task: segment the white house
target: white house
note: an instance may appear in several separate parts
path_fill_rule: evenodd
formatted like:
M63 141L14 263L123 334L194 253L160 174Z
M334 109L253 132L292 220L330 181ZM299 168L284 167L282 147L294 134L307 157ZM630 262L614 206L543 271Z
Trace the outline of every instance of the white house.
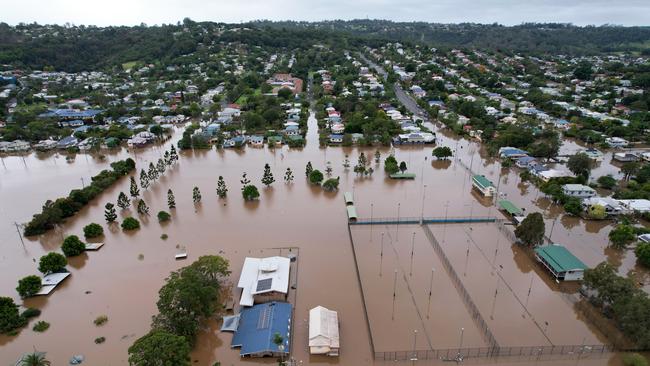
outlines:
M605 141L608 145L612 147L619 148L626 147L629 143L628 141L619 137L609 137L605 139Z
M318 306L310 310L309 317L309 342L310 354L317 354L331 356L338 356L340 347L339 340L339 324L337 311L333 311L321 306Z
M632 199L628 200L618 200L623 207L625 209L631 212L635 212L642 213L650 212L650 200L642 199Z
M286 300L288 289L290 269L290 259L285 257L275 256L264 258L256 258L246 257L243 266L238 284L238 288L242 289L240 304L242 306L252 306L256 303L262 303L272 301L282 301Z
M566 184L562 186L562 190L564 194L571 197L582 198L588 198L596 196L596 191L592 188L588 186L580 184Z

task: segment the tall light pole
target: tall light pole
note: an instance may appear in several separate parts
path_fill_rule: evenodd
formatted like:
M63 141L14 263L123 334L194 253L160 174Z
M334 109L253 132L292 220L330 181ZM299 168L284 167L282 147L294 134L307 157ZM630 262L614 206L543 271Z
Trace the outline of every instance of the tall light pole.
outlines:
M384 232L382 232L381 235L381 241L380 260L380 264L379 275L381 278L382 274L383 256L384 240Z
M393 296L392 315L392 320L394 320L395 303L396 297L396 289L397 275L397 271L395 268L394 273L394 287Z
M457 356L456 357L456 361L458 362L462 361L462 357L461 352L463 341L464 332L464 328L461 328L460 339Z
M370 237L372 243L373 221L373 203L371 203L370 208L371 208L370 213Z
M396 236L396 242L400 241L399 240L399 232L400 214L400 203L398 203L397 210L397 219Z
M428 303L427 310L427 320L429 317L430 312L430 308L432 293L432 285L434 273L435 269L433 267L431 270L430 282L429 291Z
M421 216L420 225L424 224L423 223L424 212L425 202L425 196L427 185L423 185L423 192L422 201Z
M414 330L414 337L413 352L412 356L410 359L413 363L418 360L417 355L416 347L417 341L417 330Z
M413 231L412 240L411 256L410 263L410 267L409 276L412 276L413 263L414 255L414 242L416 233L414 232Z

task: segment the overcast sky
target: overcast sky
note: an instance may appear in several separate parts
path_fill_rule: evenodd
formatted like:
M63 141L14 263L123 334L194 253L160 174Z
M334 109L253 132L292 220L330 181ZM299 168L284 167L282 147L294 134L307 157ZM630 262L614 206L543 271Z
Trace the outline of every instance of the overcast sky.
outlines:
M1 8L0 21L12 24L37 22L42 24L67 23L92 25L122 25L175 23L186 17L199 21L236 22L260 19L283 20L305 20L309 21L358 18L387 19L397 21L422 21L446 23L473 22L513 25L525 22L552 22L573 23L577 25L601 24L634 25L650 25L650 0L0 0Z

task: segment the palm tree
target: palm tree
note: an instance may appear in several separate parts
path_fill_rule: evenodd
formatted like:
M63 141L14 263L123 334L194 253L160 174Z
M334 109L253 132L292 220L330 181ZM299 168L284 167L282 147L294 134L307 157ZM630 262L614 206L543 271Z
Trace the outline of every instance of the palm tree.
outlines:
M33 353L27 354L22 357L15 366L50 366L51 362L45 358L45 352L34 351Z

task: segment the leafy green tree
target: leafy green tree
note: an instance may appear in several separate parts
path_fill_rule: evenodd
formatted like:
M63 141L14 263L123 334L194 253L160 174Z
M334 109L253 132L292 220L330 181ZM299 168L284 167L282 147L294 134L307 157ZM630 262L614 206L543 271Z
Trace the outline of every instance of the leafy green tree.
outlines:
M216 189L218 197L221 198L226 198L228 190L225 182L223 177L219 176L217 184L217 189Z
M334 191L338 190L339 183L340 177L336 177L338 178L332 178L325 180L322 186L324 190L329 191Z
M143 199L140 199L138 203L137 210L137 212L141 215L148 215L149 213L149 208Z
M590 174L593 164L592 160L589 156L584 153L579 153L569 157L567 164L568 169L577 176L582 176L588 178Z
M165 164L166 165L168 166L172 164L171 159L170 152L166 150L163 156L163 160Z
M564 205L564 210L568 213L574 216L579 216L582 211L582 205L580 199L579 199L575 197L570 197Z
M545 225L543 219L542 214L537 211L526 216L520 225L515 228L515 236L526 245L533 246L537 246L542 244L544 239Z
M293 174L290 168L288 166L287 169L285 173L284 179L285 183L292 183L294 178Z
M325 172L328 177L330 177L332 175L333 169L329 160L326 164Z
M135 230L140 228L140 224L138 220L132 217L129 217L125 218L121 225L122 229L126 231Z
M621 171L624 175L624 180L629 181L631 177L635 175L639 170L639 163L637 162L627 162L622 165L621 170Z
M193 189L192 198L193 196L193 201L196 205L196 203L200 203L202 198L200 191L198 187L194 187Z
M399 170L399 166L397 161L393 155L389 155L385 160L384 165L384 169L386 173L390 174L394 174L398 172Z
M407 170L407 166L406 162L402 161L399 166L399 171L400 169L401 173L403 173Z
M306 166L305 174L308 179L310 175L313 170L313 168L311 162L309 161Z
M114 223L117 218L117 216L115 208L113 204L109 202L105 205L105 209L104 216L107 222L110 223Z
M354 172L358 174L365 175L366 171L367 160L364 153L362 152L359 157L358 160L357 164L353 169Z
M66 257L70 257L75 256L82 254L85 250L85 244L75 235L70 235L64 239L61 249Z
M313 170L309 175L309 182L312 184L316 185L320 185L324 178L323 174L318 170Z
M588 212L588 216L593 219L597 219L601 220L605 218L607 215L606 211L604 206L600 205L593 205L589 207Z
M346 154L344 158L343 165L344 168L346 169L350 167L350 163L349 156Z
M8 334L19 328L24 327L27 323L27 318L20 316L19 311L19 307L14 302L12 298L8 297L0 297L0 334Z
M35 275L29 275L19 280L18 285L16 289L19 294L22 298L30 297L35 295L41 290L42 286L42 282L40 277Z
M593 73L592 65L589 62L585 61L581 61L574 70L573 74L574 78L582 80L590 80Z
M438 159L447 159L453 155L452 151L449 147L445 146L441 147L437 147L433 149L432 154L432 155Z
M626 366L648 366L648 362L646 358L642 355L638 353L627 353L623 355L623 365Z
M249 185L244 186L242 192L243 198L248 201L254 200L258 198L259 198L260 195L258 190L256 186L254 185L249 184Z
M25 355L17 362L16 366L50 366L51 362L47 359L44 352L35 351Z
M129 360L129 365L134 366L149 366L158 365L162 366L167 365L190 366L190 353L191 349L189 344L185 337L176 335L162 330L152 330L151 332L136 340L132 346L128 348Z
M375 163L378 164L380 163L381 155L380 151L378 150L377 149L374 155L375 159Z
M168 206L170 210L176 208L175 198L173 193L171 189L168 189L167 196L167 198Z
M150 180L149 176L145 170L143 168L140 173L140 186L144 189L148 189L148 188L150 185Z
M270 168L269 163L265 164L264 169L262 180L261 180L263 184L267 187L269 187L273 182L274 184L275 180L271 171Z
M104 234L104 232L102 226L96 223L92 223L87 225L83 228L84 233L84 237L88 239L98 237Z
M626 224L619 224L612 230L610 232L608 236L611 243L614 248L620 249L625 248L629 244L636 240L636 236L634 228L630 225Z
M161 222L165 222L170 220L171 216L170 214L165 211L159 211L157 215L158 221Z
M607 189L611 189L615 187L617 183L616 179L614 178L610 175L607 175L599 177L597 181L600 186L601 187Z
M67 259L63 255L54 252L50 252L40 258L39 263L38 269L41 273L46 274L55 273L64 271L67 264Z
M638 262L647 268L650 268L650 243L649 243L642 242L638 243L635 249L635 252Z
M130 194L132 198L136 198L139 197L140 193L140 191L137 185L135 178L132 175L130 178Z
M131 206L129 205L131 204L129 198L123 192L119 192L121 193L118 196L117 203L118 207L119 207L123 210Z

